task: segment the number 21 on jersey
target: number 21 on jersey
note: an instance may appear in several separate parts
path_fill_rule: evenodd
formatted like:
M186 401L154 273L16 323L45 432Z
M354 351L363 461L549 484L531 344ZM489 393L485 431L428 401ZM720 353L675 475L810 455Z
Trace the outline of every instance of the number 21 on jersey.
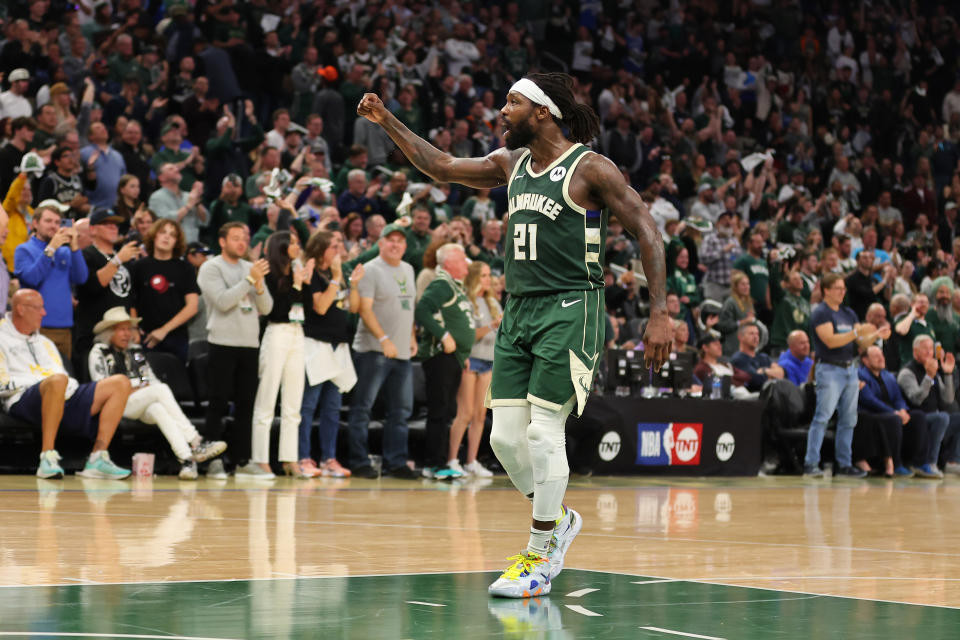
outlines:
M514 241L513 245L514 253L514 259L519 260L526 260L537 261L537 224L533 223L517 223L514 227Z

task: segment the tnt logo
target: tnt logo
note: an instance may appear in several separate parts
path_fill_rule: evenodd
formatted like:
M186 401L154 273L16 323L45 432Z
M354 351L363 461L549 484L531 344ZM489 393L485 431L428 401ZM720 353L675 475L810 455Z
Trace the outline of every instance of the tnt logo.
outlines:
M608 462L614 460L617 456L621 447L621 440L619 434L613 430L605 434L601 440L598 450L599 457L604 461Z
M702 434L702 423L638 423L638 446L636 464L656 466L683 465L699 465L700 461Z

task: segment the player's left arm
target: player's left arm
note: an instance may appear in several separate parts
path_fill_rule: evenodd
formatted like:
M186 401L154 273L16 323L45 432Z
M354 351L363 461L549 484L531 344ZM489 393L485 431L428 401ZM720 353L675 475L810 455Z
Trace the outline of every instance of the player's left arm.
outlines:
M673 325L666 308L666 265L663 240L649 209L637 192L628 185L615 165L608 159L598 154L590 154L584 161L579 171L585 178L590 200L609 210L638 241L641 258L650 298L651 313L643 339L646 364L658 370L669 358L673 337Z

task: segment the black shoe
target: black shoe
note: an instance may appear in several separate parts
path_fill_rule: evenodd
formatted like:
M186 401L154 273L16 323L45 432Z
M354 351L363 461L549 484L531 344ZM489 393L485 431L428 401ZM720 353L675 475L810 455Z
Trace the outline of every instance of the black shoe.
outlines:
M824 474L822 470L819 466L813 465L807 465L805 464L803 468L803 477L810 478L822 478Z
M842 466L835 471L834 475L838 477L845 478L861 479L867 477L867 472L857 467L851 466L842 467Z
M404 465L390 470L385 474L394 478L402 479L415 480L421 478L421 471L412 469L408 465Z
M375 479L379 477L378 472L370 465L363 465L365 466L358 467L351 470L352 474L352 477L358 478Z

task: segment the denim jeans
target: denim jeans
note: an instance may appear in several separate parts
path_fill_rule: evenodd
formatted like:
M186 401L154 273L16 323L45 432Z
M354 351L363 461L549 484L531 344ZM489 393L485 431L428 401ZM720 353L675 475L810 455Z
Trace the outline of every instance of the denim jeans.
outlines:
M349 418L349 466L353 469L369 465L367 441L370 412L379 392L383 387L386 413L383 436L383 468L388 471L405 465L408 457L408 429L407 420L412 412L413 398L412 366L410 361L387 358L380 352L371 351L354 353L354 363L358 381L354 389Z
M838 422L835 443L835 458L840 467L852 466L852 449L853 431L856 424L859 393L859 382L856 364L843 368L825 363L818 363L815 367L816 393L816 406L814 418L810 426L804 465L817 466L820 462L820 452L827 424L834 412L838 411Z
M311 457L311 435L314 416L320 406L318 431L321 454L319 458L320 462L336 457L336 445L339 426L339 417L341 405L341 394L339 389L333 381L327 381L310 387L306 382L301 409L301 422L299 428L299 459L305 459Z

